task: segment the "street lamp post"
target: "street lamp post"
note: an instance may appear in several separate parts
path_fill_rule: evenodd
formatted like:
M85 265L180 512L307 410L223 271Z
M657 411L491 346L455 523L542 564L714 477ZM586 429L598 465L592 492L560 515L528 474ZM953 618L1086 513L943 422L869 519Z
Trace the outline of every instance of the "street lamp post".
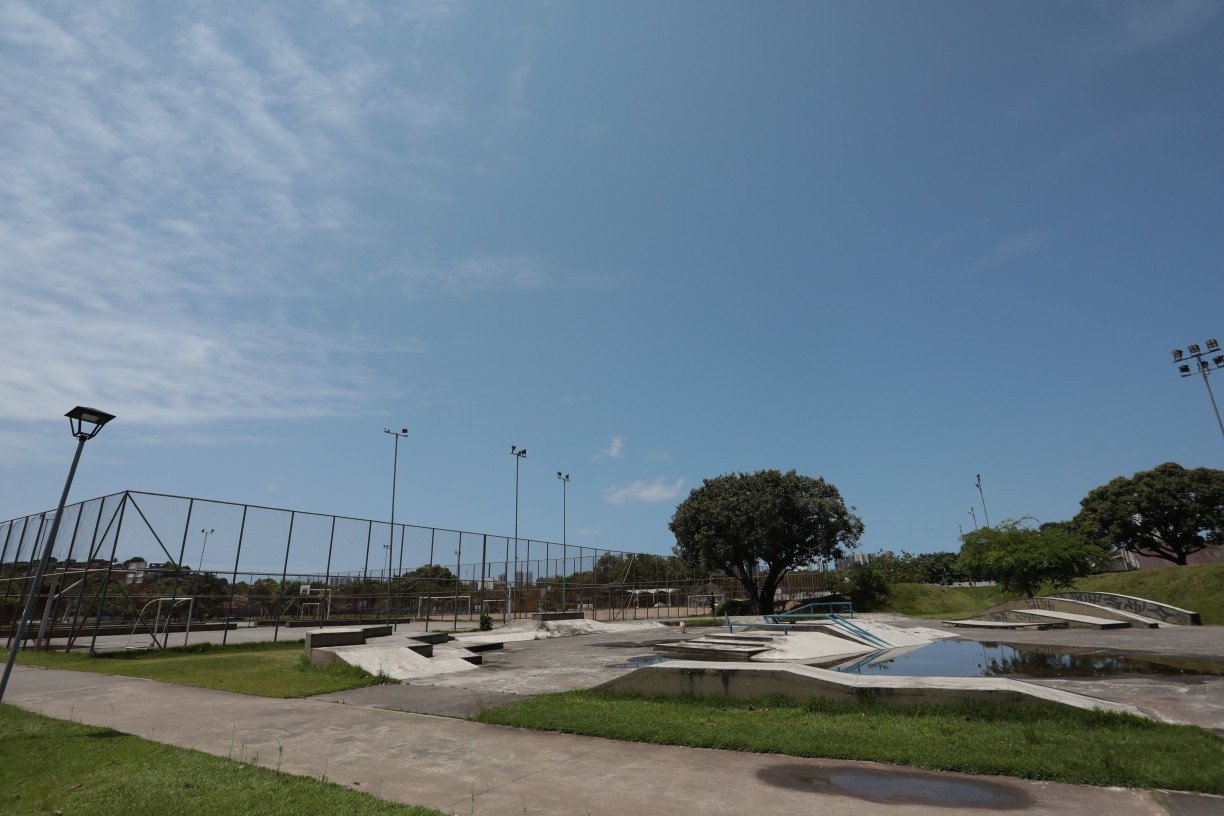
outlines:
M567 489L570 479L570 475L558 471L556 474L557 479L561 481L563 489L563 555L561 575L562 580L561 591L561 611L566 611L566 577L567 555Z
M527 454L526 449L512 445L510 451L515 458L515 502L514 525L514 573L513 577L515 590L518 588L518 537L519 515L519 482L520 464ZM509 614L509 608L514 600L510 582L511 576L507 574L507 611L504 617ZM507 562L509 562L509 553L507 553Z
M38 592L48 565L63 514L64 508L85 442L97 435L101 428L115 417L107 413L78 405L65 415L70 421L70 429L78 443L53 522L34 576L15 637L10 641L8 657L0 684L0 701L2 701L19 646L23 640L38 597Z
M977 473L976 482L976 486L981 497L986 525L987 528L991 527L982 484L981 475Z
M203 528L199 531L202 535L203 539L199 564L199 571L202 575L204 571L203 561L208 537L216 532L214 528Z
M399 433L384 427L384 433L394 436L393 455L393 472L391 498L391 512L388 544L384 546L387 551L387 608L388 622L392 622L392 556L394 539L395 509L396 505L398 461L398 442L400 437L407 435L408 429L404 426ZM397 629L398 623L397 618L393 623L393 630Z
M1204 350L1197 344L1189 345L1186 350L1176 349L1172 352L1175 363L1182 378L1190 377L1197 374L1202 377L1222 435L1224 437L1224 422L1210 385L1209 376L1213 365L1216 370L1224 369L1224 355L1220 354L1219 342L1213 338L1206 341ZM1211 354L1210 364L1205 358Z

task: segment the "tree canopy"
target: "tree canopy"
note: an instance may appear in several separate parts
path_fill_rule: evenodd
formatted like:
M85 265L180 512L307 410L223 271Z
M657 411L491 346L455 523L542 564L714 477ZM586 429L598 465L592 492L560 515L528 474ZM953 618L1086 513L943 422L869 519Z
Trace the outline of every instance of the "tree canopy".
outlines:
M1081 510L1074 520L1075 527L1090 541L1100 546L1163 559L1182 565L1187 564L1187 556L1214 544L1224 543L1224 471L1208 468L1187 469L1171 462L1135 474L1132 478L1119 477L1091 491L1081 502Z
M993 527L983 527L962 535L962 548L957 564L959 569L977 578L995 581L1005 590L1031 598L1042 585L1048 583L1058 587L1069 586L1074 579L1088 574L1103 554L1102 549L1087 542L1077 533L1064 526L1050 525L1035 529L1023 526L1023 520L1007 520Z
M795 567L843 555L846 548L856 547L865 527L852 507L847 507L836 487L822 479L799 475L794 471L765 470L752 473L728 474L705 480L678 506L668 527L676 537L675 554L687 563L707 569L716 568L738 579L762 615L773 611L774 597L779 581ZM767 565L762 580L758 583L758 563Z

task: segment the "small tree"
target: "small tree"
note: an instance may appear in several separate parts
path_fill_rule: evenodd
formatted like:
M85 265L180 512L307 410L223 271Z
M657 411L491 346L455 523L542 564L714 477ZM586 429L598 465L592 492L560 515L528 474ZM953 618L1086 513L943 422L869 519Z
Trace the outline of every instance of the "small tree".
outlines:
M750 473L728 474L704 481L677 508L668 527L676 537L675 554L690 565L721 570L738 579L760 613L771 614L778 582L793 568L844 554L844 548L856 547L865 527L852 508L847 507L836 487L822 479L798 475L794 470L784 473L775 469ZM758 585L758 563L765 562L765 574Z
M962 548L957 563L958 570L997 582L1004 590L1031 598L1043 584L1049 583L1059 587L1069 586L1074 579L1088 574L1102 553L1100 548L1086 542L1079 534L1062 527L1028 528L1023 526L1023 520L1007 520L994 527L984 527L962 535Z
M1211 545L1224 543L1224 471L1208 468L1186 469L1175 463L1165 463L1150 470L1137 473L1131 478L1119 477L1091 491L1081 502L1081 510L1074 520L1074 526L1090 541L1100 546L1163 559L1179 565L1186 565L1188 556Z

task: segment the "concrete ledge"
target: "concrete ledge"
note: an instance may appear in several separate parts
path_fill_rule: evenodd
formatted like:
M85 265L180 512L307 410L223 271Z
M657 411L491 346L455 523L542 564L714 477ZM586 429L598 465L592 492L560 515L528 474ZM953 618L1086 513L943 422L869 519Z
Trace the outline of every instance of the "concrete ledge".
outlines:
M946 620L941 622L947 626L969 628L1001 629L1012 630L1042 630L1068 627L1065 621L1033 622L1019 622L984 620L967 619L965 620Z
M641 668L604 684L599 688L640 693L682 696L721 696L739 699L754 699L777 694L796 700L817 698L847 702L871 701L891 705L936 705L971 701L988 704L1029 706L1050 703L1085 709L1095 708L1146 716L1135 707L1006 678L876 676L841 673L797 664L768 665L695 661L673 661Z

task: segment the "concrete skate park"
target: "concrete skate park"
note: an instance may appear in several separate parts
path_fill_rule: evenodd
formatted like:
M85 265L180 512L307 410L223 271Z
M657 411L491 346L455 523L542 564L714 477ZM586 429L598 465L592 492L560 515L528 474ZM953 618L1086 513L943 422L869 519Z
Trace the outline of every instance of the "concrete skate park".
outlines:
M770 629L760 616L731 618L720 626L680 627L678 621L515 620L486 632L425 630L421 624L319 627L305 631L312 662L322 665L341 658L374 671L401 674L401 681L298 700L271 700L134 679L18 668L13 703L37 711L155 735L160 740L225 756L236 738L265 757L285 751L289 772L340 779L403 801L423 802L461 813L622 813L651 806L659 812L741 812L745 806L798 809L817 807L831 814L871 812L928 813L1011 810L1039 813L1077 813L1096 808L1124 814L1201 814L1220 804L1214 797L1165 791L1158 804L1144 792L902 769L870 763L733 753L712 763L722 752L509 729L457 719L539 694L608 685L667 692L668 678L686 674L738 677L749 693L778 690L753 684L752 672L783 672L806 681L840 673L815 666L877 665L953 644L977 651L988 675L1004 646L999 630L945 626L940 622L890 614L842 614L847 621L871 637L897 644L887 649L818 631ZM1100 676L905 677L840 672L851 685L882 678L895 687L960 694L979 682L1007 704L1033 699L1130 711L1166 721L1191 722L1224 732L1224 680L1218 674L1224 654L1217 627L1171 625L1158 627L1015 629L1004 637L1015 654L1044 655L1043 665L1064 664L1066 655L1146 661L1181 669L1172 674L1119 673ZM800 782L814 776L831 781L817 790Z
M208 523L233 535L229 545L211 540L196 570L142 584L138 568L105 556L155 546L179 553L202 500L175 516L171 500L133 493L78 508L56 572L38 604L44 615L31 630L30 641L73 653L136 653L191 645L284 642L315 666L354 666L392 681L299 699L272 699L120 676L17 667L7 701L21 707L225 756L240 742L266 758L285 750L289 772L334 779L337 772L379 795L466 813L623 813L633 811L735 813L751 808L802 810L817 801L830 813L857 813L890 784L898 789L886 804L906 813L1004 809L1067 814L1095 808L1121 813L1167 813L1143 792L913 770L864 761L832 761L607 740L466 721L483 711L556 692L604 688L641 694L733 696L929 704L968 700L1002 706L1054 705L1131 713L1167 723L1192 723L1224 734L1224 647L1217 627L1197 625L1192 611L1125 597L1041 598L998 605L968 619L946 621L857 612L831 598L807 575L785 586L783 613L709 618L711 602L735 589L700 576L627 576L645 557L541 542L522 547L525 566L483 557L512 551L513 542L432 529L378 529L373 521L284 513L278 575L257 572L251 548L256 508L208 506ZM444 547L456 552L448 586L426 577L417 584L377 577L375 543L388 533L406 551L384 550L383 556L430 564ZM26 557L38 525L8 527L9 559ZM481 615L491 617L492 630L478 631ZM833 780L817 790L803 779ZM236 523L223 529L222 511Z
M316 666L345 662L402 682L332 695L335 701L415 712L467 716L485 707L539 694L597 687L644 693L726 695L749 699L777 693L794 698L865 699L902 704L972 701L1012 705L1041 702L1135 713L1168 722L1194 723L1224 733L1224 651L1216 627L1172 623L1159 622L1122 609L1107 619L1107 607L1098 604L1096 622L1076 619L1071 626L1036 627L1020 619L1008 630L992 608L975 620L941 623L889 614L803 614L727 618L723 626L680 627L678 621L599 622L569 614L514 621L491 632L459 633L392 632L389 625L308 630L304 649ZM1047 599L1031 599L1038 606L1048 605ZM1173 618L1176 607L1160 613Z

